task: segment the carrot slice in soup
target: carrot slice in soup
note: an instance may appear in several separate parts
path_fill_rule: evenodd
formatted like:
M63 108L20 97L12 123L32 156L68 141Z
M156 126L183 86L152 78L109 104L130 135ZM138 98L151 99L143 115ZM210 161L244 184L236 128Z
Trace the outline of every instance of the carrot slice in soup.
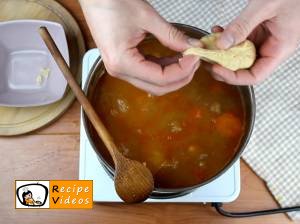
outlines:
M241 134L242 128L242 124L239 118L238 118L234 115L230 113L225 113L216 118L216 128L218 132L227 137L234 137Z

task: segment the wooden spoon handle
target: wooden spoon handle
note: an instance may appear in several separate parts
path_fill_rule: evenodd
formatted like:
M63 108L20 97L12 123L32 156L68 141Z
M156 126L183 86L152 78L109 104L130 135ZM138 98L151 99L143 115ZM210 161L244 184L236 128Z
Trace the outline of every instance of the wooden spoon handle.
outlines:
M116 159L117 148L111 136L97 114L89 101L82 90L77 83L68 66L47 29L46 27L40 27L39 32L41 36L53 57L62 72L78 101L79 101L88 117L91 122L99 135L108 149L115 163Z

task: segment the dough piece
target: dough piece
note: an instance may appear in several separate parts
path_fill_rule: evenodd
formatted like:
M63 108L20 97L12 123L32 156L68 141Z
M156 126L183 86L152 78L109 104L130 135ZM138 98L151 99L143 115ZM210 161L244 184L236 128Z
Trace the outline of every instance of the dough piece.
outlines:
M36 83L38 86L42 86L42 85L44 82L48 77L50 73L50 68L42 68L39 73L37 77L36 78Z
M256 58L256 50L254 45L251 41L247 40L237 45L225 50L218 49L216 45L216 41L220 34L221 33L214 33L201 38L201 42L202 42L205 48L189 48L182 54L187 55L198 55L201 59L211 63L215 63L219 64L224 67L233 71L250 68L253 64Z

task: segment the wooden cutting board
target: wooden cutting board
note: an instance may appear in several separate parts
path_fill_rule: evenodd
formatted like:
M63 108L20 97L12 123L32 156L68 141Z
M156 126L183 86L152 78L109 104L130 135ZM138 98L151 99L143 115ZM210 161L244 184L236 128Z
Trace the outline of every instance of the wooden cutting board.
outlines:
M22 19L31 19L46 20L60 23L64 28L68 42L70 59L70 67L78 82L81 83L81 64L82 58L85 52L85 46L83 36L77 23L70 13L67 10L54 0L0 0L0 22L4 21ZM9 136L27 133L42 127L54 121L65 112L75 99L75 97L69 88L65 92L64 98L57 102L52 104L43 106L22 108L0 107L0 136Z

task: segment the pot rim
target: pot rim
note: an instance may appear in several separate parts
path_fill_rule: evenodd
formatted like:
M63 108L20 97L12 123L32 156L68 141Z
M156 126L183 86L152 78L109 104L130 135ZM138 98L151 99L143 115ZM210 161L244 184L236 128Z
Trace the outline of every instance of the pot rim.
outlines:
M183 192L187 192L188 193L213 181L218 178L222 175L240 158L246 147L249 141L253 131L255 121L256 109L256 103L254 90L253 86L241 86L238 88L246 88L249 94L249 100L251 104L250 107L251 108L249 122L249 127L242 139L237 151L231 160L218 172L214 176L199 184L188 187L180 188L154 188L153 192L166 193L171 193L178 192L179 194ZM96 149L96 147L89 132L88 123L88 118L83 110L82 117L85 130L90 143L97 154L101 163L111 174L114 174L114 169L110 165ZM104 67L103 61L101 55L96 59L96 60L88 74L88 78L85 83L83 90L86 95L88 94L89 87L93 78L98 67L102 65ZM209 33L199 28L188 25L177 23L171 23L175 26L181 28L187 28L199 32L203 34L209 34Z

